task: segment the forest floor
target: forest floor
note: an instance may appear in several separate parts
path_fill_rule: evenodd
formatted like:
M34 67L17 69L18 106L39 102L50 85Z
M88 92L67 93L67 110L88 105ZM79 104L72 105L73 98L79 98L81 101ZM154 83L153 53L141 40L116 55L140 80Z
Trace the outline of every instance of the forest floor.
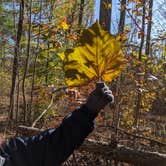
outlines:
M8 112L7 114L8 108L8 97L2 96L0 96L0 138L3 138L6 126L7 126L7 118Z
M94 154L90 152L84 151L76 151L76 153L69 158L63 165L64 166L79 166L77 165L84 166L89 166L87 165L96 166L104 166L111 165L109 164L114 165L114 161L107 160L102 156ZM109 126L111 125L111 121L109 121L113 115L109 112L107 116L108 117L109 115L109 120L107 119L103 120L101 116L98 117L95 126L96 126L93 133L92 134L91 133L89 138L101 142L110 142L111 140L112 135L111 133L113 132ZM129 136L124 133L119 132L118 137L120 143L127 146L132 147L137 150L138 148L142 148L142 150L153 151L157 151L165 154L165 148L153 147L149 146L146 141L141 141L137 139L135 139L131 136ZM7 137L5 136L10 137L15 135L15 131L8 131L6 136L5 134L4 136L4 132L6 128L7 124L7 119L9 103L9 98L6 96L0 96L0 138ZM62 109L65 111L58 111L53 104L54 107L52 107L56 110L56 115L54 118L49 119L49 123L48 121L42 128L50 128L58 126L61 122L65 115L69 114L69 109L65 110L66 109ZM70 111L76 108L76 103L72 104L71 104L71 102L66 106L70 107ZM101 115L105 115L104 112L106 111L103 111ZM63 102L68 103L67 101L63 101ZM144 147L142 144L139 143L144 143ZM123 163L124 166L128 165L127 163L126 165ZM118 165L121 165L120 161ZM41 127L40 125L36 127ZM70 96L70 101L71 101L71 97ZM60 106L60 103L57 105ZM103 121L105 122L103 125Z

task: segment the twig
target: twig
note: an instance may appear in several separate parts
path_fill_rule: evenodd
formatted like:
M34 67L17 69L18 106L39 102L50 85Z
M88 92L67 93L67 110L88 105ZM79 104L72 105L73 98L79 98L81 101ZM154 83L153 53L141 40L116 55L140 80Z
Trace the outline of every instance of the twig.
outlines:
M33 128L36 124L45 114L51 107L53 103L54 97L54 95L52 95L51 101L47 108L41 113L39 117L37 117L37 119L33 122L32 126Z
M142 31L142 29L136 21L130 12L130 10L125 6L127 5L122 6L126 9L129 15L134 22L140 31L141 29ZM122 2L119 0L120 4Z
M129 9L126 8L127 11L129 15L136 25L140 31L141 30L142 30L138 23L137 22L133 17L129 10Z
M68 87L67 86L64 86L57 88L52 91L52 95L50 103L46 109L40 114L34 122L33 122L31 127L35 127L36 123L42 118L51 107L53 103L54 97L54 93L58 92L59 91L64 90Z

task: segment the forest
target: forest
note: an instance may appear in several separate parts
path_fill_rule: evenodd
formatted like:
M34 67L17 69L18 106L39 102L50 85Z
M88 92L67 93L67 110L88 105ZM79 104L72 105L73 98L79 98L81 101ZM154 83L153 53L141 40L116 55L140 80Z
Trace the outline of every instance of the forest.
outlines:
M63 165L68 166L72 165L77 166L105 166L109 165L116 166L166 166L166 0L1 0L0 3L0 139L7 140L12 137L19 136L32 136L46 129L58 127L64 117L70 113L76 108L84 103L89 94L95 87L98 81L104 81L112 91L115 98L114 103L109 105L102 110L95 121L95 129L88 137L83 144Z

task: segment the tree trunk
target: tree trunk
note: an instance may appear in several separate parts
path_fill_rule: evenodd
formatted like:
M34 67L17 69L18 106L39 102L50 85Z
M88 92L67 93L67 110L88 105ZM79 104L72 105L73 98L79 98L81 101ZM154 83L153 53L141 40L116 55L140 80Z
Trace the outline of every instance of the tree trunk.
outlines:
M16 29L17 31L16 27L17 29L16 24L16 18L15 9L16 11L15 6L15 2L16 1L12 0L12 4L13 12L13 23L14 33L14 37L13 35L14 41L16 39L16 35L15 34L17 33Z
M17 78L17 82L18 80L17 85L17 91L16 104L15 117L16 126L18 122L19 108L19 104L20 90L20 74L18 71Z
M146 45L145 54L148 56L150 52L150 42L151 36L152 22L152 14L153 4L153 0L150 0L149 3L149 7L148 22L147 32Z
M79 15L78 26L81 26L82 25L83 15L84 10L85 0L81 0L80 4Z
M14 103L15 103L14 100L15 89L16 85L16 81L18 70L18 64L19 66L18 62L19 56L20 45L22 34L23 28L24 12L24 0L21 0L20 4L19 19L18 24L17 37L14 53L13 67L12 80L11 90L10 94L10 98L9 115L9 120L12 120L13 119Z
M48 44L47 47L48 45L48 50L46 62L45 76L45 84L48 85L49 81L48 82L49 72L49 65L50 59L50 55L49 51L50 47L49 42Z
M36 49L35 53L35 57L33 67L32 82L31 89L30 102L29 106L30 104L30 120L33 120L32 109L33 101L34 91L35 83L36 69L37 61L39 53L40 38L41 32L41 26L42 12L42 0L40 2L40 8L39 21L38 36L37 41L37 45L35 51Z
M146 3L145 3L146 1L144 0L142 1L143 5L142 20L141 36L141 40L139 52L139 58L138 56L139 61L142 61L142 52L144 43L145 33L145 23L146 9L146 5L145 7ZM136 107L134 121L134 125L133 123L134 127L136 127L138 130L139 125L138 121L139 122L140 109L141 103L141 92L139 91L139 87L136 89L138 90L136 102ZM142 78L142 74L141 76L142 71L141 67L137 69L138 80L141 84Z
M126 10L126 0L122 0L121 3L121 8L120 17L119 28L118 32L119 30L119 33L124 31L125 22Z
M122 145L119 145L115 148L111 148L109 144L104 142L99 142L92 140L86 140L79 150L81 150L95 153L96 156L98 154L104 156L105 158L110 160L114 159L116 161L125 162L131 164L143 166L165 166L166 164L166 154L162 154L148 151L141 150L129 148Z
M17 91L16 102L15 117L13 117L15 120L17 126L18 119L19 107L19 102L20 88L19 72L19 67L18 65L17 79L16 77L17 87ZM15 6L15 2L16 1L12 0L13 15L13 26L14 30L13 39L16 40L17 29L16 24L16 18L15 9L16 11Z
M100 13L99 20L100 24L104 30L109 31L110 33L111 23L111 12L112 14L111 6L108 5L112 5L112 0L101 0L100 3Z
M29 5L29 13L28 28L28 38L27 49L27 53L25 65L24 69L23 80L22 85L23 101L23 111L24 111L23 116L24 124L26 121L27 105L26 97L25 86L25 82L28 69L30 54L30 49L31 33L31 19L32 15L31 17L32 12L31 14L32 6L32 0L30 0Z
M142 15L143 13L142 18L142 22L141 35L141 40L139 52L139 61L143 60L142 59L142 52L144 43L145 35L145 20L146 12L146 8L145 3L146 5L145 0L143 0L142 4L143 2L143 11Z

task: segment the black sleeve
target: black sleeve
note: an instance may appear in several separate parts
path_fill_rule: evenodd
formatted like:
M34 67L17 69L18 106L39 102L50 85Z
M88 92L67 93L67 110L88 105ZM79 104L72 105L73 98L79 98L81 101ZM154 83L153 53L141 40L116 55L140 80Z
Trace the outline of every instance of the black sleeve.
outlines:
M84 105L82 107L76 110L71 114L65 118L59 127L55 129L49 129L43 132L38 135L31 137L19 137L11 139L5 146L3 149L4 155L6 157L8 165L17 166L57 166L64 162L73 152L77 148L81 145L84 140L93 129L93 121L96 115L91 114Z

